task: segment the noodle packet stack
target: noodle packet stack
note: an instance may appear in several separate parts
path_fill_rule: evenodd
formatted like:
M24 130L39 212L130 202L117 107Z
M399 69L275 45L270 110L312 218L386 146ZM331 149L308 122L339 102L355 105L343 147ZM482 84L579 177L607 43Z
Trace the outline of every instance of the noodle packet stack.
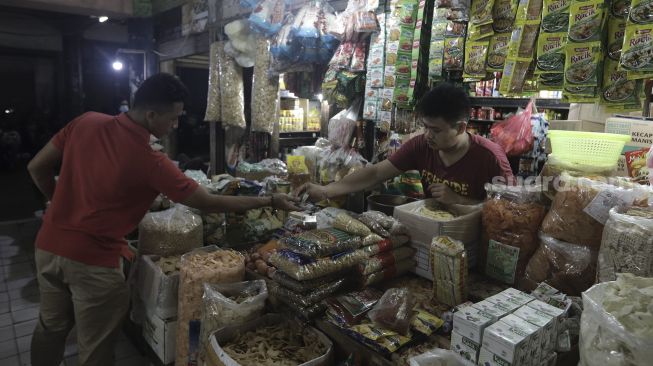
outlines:
M431 265L433 277L433 289L434 295L439 302L451 306L455 306L464 302L467 296L467 286L466 282L468 273L467 260L465 248L462 242L455 240L448 236L438 236L433 238L430 250Z

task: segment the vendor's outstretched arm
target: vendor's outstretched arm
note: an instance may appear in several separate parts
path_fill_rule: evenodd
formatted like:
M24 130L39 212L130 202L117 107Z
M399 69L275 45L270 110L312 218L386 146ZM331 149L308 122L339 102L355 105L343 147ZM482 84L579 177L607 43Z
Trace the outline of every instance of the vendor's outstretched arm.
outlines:
M221 212L243 212L247 210L265 207L272 207L278 209L289 211L301 210L294 204L298 201L295 197L290 197L284 194L275 194L271 196L263 197L231 196L214 195L210 193L203 187L199 186L187 199L182 202L185 205L206 212L214 213Z
M298 194L308 193L311 201L317 201L342 196L351 193L363 191L373 187L380 183L392 178L402 173L402 171L397 169L390 161L386 160L381 162L358 170L339 181L325 186L321 186L314 184L307 184L301 187Z

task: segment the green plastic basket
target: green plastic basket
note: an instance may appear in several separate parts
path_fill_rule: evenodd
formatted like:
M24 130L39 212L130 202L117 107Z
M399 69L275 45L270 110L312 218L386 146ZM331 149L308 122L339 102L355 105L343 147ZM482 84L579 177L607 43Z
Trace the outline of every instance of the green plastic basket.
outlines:
M551 144L553 154L559 159L568 163L586 166L612 166L616 165L626 143L631 139L629 135L574 131L554 130L550 130L548 134Z

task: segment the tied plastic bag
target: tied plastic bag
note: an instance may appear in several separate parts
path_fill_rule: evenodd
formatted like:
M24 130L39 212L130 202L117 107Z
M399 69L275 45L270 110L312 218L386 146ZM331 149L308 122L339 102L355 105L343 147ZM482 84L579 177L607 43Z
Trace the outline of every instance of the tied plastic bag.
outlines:
M286 4L286 0L261 0L253 10L249 18L249 21L252 29L263 34L263 35L270 36L274 35L280 30L283 21Z
M222 122L226 126L245 128L246 124L244 113L244 89L242 75L242 68L236 63L235 59L223 53L219 62L220 81L221 89L221 100Z
M256 62L254 66L254 76L253 81L251 107L252 131L257 132L273 133L273 125L278 119L278 107L279 77L269 77L268 73L270 66L270 50L269 41L265 39L257 39L257 43ZM282 2L285 0L278 0Z
M531 100L525 109L518 112L501 123L496 123L491 129L492 140L502 147L508 156L519 156L529 152L532 148L534 143L534 139L532 131L531 118L533 106L533 101Z
M482 217L485 239L482 243L481 248L482 257L486 259L485 271L489 276L508 284L512 284L522 276L530 258L537 249L538 237L538 231L546 213L546 209L540 200L541 187L511 186L486 184L485 188L488 194L488 199L483 207Z
M329 257L314 259L286 249L281 249L270 256L270 263L294 279L299 281L310 280L330 274L342 271L353 267L367 258L367 254L361 250L351 251L345 252Z
M617 167L617 165L600 166L592 165L593 166L574 164L570 163L558 158L554 154L550 154L540 174L545 179L544 181L548 183L543 192L549 198L553 200L555 196L558 187L561 181L561 177L563 173L567 173L569 176L576 177L594 178L595 177L611 177L615 175Z
M653 357L653 315L651 305L653 301L653 279L637 277L629 274L618 275L617 281L597 284L582 294L584 310L581 317L579 350L580 354L580 366L591 366L595 365L612 366L649 365Z
M568 243L540 234L540 246L530 260L526 268L524 276L518 281L520 290L531 291L535 289L539 283L544 282L568 295L577 296L593 285L596 273L597 252L585 246Z
M610 217L605 226L598 258L598 270L597 277L599 282L614 281L618 273L630 273L644 277L650 277L653 273L653 212L649 209L632 209L625 211L614 208L610 212Z
M207 107L204 119L205 121L216 122L221 120L221 95L220 82L219 61L222 56L221 55L224 51L224 42L215 42L210 45L209 83L207 97Z
M350 145L357 123L356 123L360 106L360 99L357 99L349 109L341 111L329 120L328 129L328 138L330 142L339 147L350 146Z
M328 228L324 229L319 229L308 231L282 239L281 245L303 255L315 258L323 257L350 250L357 249L361 246L362 242L361 238L347 233L335 228Z
M456 353L450 350L436 348L420 355L409 358L409 366L463 366L465 365L456 357Z
M143 255L147 254L165 256L171 256L185 253L203 245L203 227L201 217L191 212L186 206L181 205L177 205L172 208L163 211L146 214L139 225L139 254Z
M204 286L203 304L200 337L200 353L202 357L209 346L209 338L212 333L225 326L230 326L244 323L254 319L262 314L268 296L268 292L265 280L255 280L242 282L219 284L213 284L205 283Z
M400 334L407 335L410 328L411 320L413 313L414 301L408 289L404 288L392 288L387 290L369 313L369 318L377 325L383 328L395 331Z
M355 235L366 237L372 233L369 227L362 223L361 221L357 220L345 213L341 213L336 216L334 223L334 227L338 229L342 230L350 234Z

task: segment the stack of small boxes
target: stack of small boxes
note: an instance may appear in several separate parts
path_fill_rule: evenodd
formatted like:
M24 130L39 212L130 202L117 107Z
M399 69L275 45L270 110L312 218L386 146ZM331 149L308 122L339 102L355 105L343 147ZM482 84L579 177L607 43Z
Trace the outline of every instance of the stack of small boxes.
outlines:
M510 288L483 301L461 309L454 314L453 329L451 340L451 349L458 354L466 365L499 366L544 366L555 365L556 359L557 328L564 316L564 311L541 301L516 289Z

